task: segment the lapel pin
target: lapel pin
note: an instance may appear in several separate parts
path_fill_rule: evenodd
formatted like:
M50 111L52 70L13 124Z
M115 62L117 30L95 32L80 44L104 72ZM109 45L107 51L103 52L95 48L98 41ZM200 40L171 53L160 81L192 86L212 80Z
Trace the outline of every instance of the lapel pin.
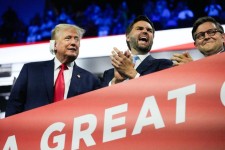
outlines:
M80 78L80 75L78 73L77 77Z

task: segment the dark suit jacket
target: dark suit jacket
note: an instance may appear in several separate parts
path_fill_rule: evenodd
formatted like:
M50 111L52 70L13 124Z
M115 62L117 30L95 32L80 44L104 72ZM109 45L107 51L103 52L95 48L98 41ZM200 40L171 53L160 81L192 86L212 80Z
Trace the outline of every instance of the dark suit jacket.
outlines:
M54 90L54 60L49 60L51 61L36 62L25 64L22 69L14 85L9 98L6 110L6 117L15 114L38 107L49 104L53 102ZM73 71L68 93L68 98L94 90L100 88L100 80L89 72L79 67L75 64L73 68Z
M140 75L141 76L145 75L158 71L171 67L172 67L173 64L171 60L165 59L155 59L150 55L146 57L137 68L136 70ZM102 87L108 86L109 82L113 79L114 75L114 68L107 70L103 73L102 82Z

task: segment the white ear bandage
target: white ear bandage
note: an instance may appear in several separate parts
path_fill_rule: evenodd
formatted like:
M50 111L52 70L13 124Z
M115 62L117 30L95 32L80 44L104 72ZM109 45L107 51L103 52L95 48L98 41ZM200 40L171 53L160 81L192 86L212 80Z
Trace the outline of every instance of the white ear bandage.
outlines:
M50 40L50 44L49 48L51 53L54 54L55 41L56 40Z

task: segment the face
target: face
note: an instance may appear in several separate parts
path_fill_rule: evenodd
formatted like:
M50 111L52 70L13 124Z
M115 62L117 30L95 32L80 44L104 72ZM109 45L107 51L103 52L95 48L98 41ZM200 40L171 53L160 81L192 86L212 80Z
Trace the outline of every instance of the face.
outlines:
M215 35L211 36L207 34L209 33L205 33L204 38L200 39L196 38L195 43L194 43L196 48L200 50L200 51L203 55L208 56L216 54L223 50L224 36L225 35L219 32L215 32ZM214 23L210 22L206 22L200 25L199 26L194 34L195 36L201 32L205 32L211 29L216 29L216 25Z
M79 34L77 33L76 29L72 28L66 28L59 31L56 36L55 45L56 56L62 64L63 63L69 63L73 61L77 58L79 54L80 40Z
M153 38L154 38L152 26L147 22L145 21L137 21L133 26L133 27L131 31L126 37L127 43L128 41L131 48L131 52L135 55L140 54L144 54L148 53L151 49L153 42Z

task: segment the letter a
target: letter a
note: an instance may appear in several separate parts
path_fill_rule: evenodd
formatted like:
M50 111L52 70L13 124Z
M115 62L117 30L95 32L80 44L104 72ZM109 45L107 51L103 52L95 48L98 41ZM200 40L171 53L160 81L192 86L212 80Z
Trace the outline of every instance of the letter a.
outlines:
M160 112L158 106L154 97L155 96L151 96L146 98L140 112L136 123L133 131L132 134L133 135L141 133L142 128L145 126L152 124L154 124L156 129L161 128L165 126ZM148 112L152 113L151 114L151 117L147 117Z
M15 135L9 137L8 138L4 147L3 150L18 150L17 146L16 139Z

